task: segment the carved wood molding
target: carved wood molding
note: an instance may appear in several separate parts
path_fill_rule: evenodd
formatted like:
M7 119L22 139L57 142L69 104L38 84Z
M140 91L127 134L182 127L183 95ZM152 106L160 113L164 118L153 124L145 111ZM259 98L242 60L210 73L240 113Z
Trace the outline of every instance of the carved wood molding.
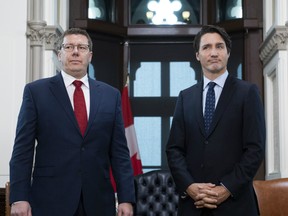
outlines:
M286 26L278 26L274 27L265 39L263 43L261 44L260 49L260 58L264 64L265 65L270 61L274 54L280 50L286 50L288 49L287 44L288 46L288 27Z

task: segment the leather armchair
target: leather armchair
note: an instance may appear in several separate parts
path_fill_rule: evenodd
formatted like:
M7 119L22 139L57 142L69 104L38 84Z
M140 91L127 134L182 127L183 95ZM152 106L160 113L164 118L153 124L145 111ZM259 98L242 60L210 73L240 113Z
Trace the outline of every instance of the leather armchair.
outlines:
M177 216L178 203L179 195L178 197L173 179L169 171L161 170L155 170L136 176L135 177L136 197L135 216Z
M288 215L288 178L281 178L283 179L263 180L254 180L253 182L254 188L257 198L260 212L260 216L284 216Z

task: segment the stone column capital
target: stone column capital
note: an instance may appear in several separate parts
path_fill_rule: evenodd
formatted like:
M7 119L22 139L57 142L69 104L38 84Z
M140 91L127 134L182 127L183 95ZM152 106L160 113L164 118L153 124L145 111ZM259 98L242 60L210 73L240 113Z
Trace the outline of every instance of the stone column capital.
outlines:
M264 40L260 47L260 58L264 64L265 65L268 63L275 53L279 51L280 50L287 50L288 48L288 26L275 26L268 34L266 38Z
M42 46L47 50L52 50L56 51L56 49L55 44L58 39L63 31L61 27L59 26L48 26L45 21L28 21L28 28L26 34L27 37L30 41L31 46Z

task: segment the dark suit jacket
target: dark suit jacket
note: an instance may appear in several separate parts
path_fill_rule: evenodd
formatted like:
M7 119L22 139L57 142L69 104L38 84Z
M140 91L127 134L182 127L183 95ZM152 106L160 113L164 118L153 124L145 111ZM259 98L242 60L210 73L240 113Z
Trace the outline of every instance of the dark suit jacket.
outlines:
M115 200L114 191L111 185L109 172L110 164L117 184L118 202L135 202L134 197L133 172L131 166L129 152L127 147L121 109L121 97L119 91L103 83L89 78L90 92L90 115L85 137L81 135L61 74L54 77L40 80L27 84L24 90L23 101L19 115L15 143L10 164L10 176L11 186L10 203L21 200L29 201L32 207L33 216L72 216L78 206L81 190L83 194L84 205L88 216L115 216ZM35 166L32 168L35 139L37 140L35 159Z
M252 185L252 181L264 157L265 135L265 127L263 106L256 86L235 78L229 75L226 81L216 108L209 134L205 135L202 103L203 81L181 92L178 98L166 151L170 168L180 194L183 194L189 185L193 183L213 183L217 185L222 184L234 195L220 205L213 212L215 216L253 216L257 215L257 203ZM196 216L200 215L201 210L195 208L192 199L189 197L185 199L180 199L179 208L179 216L191 215Z

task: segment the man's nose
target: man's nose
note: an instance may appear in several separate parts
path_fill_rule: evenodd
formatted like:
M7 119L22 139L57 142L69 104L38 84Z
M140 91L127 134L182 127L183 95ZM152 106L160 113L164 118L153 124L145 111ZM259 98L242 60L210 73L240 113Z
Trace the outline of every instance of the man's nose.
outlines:
M73 48L73 52L77 51L78 53L79 49L78 46L74 46Z
M79 55L79 50L78 46L74 46L72 53L74 55Z
M212 48L211 50L211 54L210 52L211 56L217 56L218 55L218 51L217 48Z

